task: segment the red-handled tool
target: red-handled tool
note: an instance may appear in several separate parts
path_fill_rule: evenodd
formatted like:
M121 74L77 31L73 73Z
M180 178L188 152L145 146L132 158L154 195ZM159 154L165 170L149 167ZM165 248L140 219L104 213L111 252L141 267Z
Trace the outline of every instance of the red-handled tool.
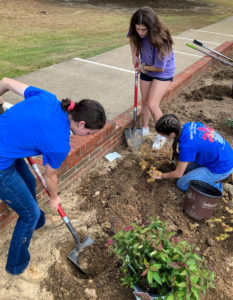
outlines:
M125 130L125 134L127 145L131 148L139 149L143 141L143 137L142 128L136 128L137 114L137 110L138 90L138 76L139 56L139 52L137 49L136 55L135 74L134 96L134 104L133 123L133 127L131 128L126 128Z
M71 251L67 257L70 260L84 273L85 273L80 266L78 259L78 254L82 251L84 247L92 245L95 242L89 237L87 237L81 244L79 238L69 219L66 215L60 204L58 206L58 211L64 222L73 236L76 242L76 244L75 249ZM46 183L44 178L33 158L29 157L27 159L46 191L49 196L49 192L46 187Z

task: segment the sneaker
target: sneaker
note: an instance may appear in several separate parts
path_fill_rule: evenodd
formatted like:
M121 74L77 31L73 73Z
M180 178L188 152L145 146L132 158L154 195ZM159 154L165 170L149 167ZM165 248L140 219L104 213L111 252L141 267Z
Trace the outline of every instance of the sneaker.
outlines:
M223 190L228 193L232 198L233 196L233 185L228 183L224 183L223 186Z
M25 271L17 276L25 280L30 282L37 283L44 279L45 277L45 272L37 268L35 265L31 264L25 269Z
M149 132L149 127L142 127L142 133L143 137L149 135L150 131Z
M46 215L46 218L44 226L41 228L54 228L59 226L63 224L63 219L59 216L54 216L50 214Z
M155 136L154 144L153 142L152 148L156 150L157 150L161 149L164 145L166 141L166 138L158 134Z

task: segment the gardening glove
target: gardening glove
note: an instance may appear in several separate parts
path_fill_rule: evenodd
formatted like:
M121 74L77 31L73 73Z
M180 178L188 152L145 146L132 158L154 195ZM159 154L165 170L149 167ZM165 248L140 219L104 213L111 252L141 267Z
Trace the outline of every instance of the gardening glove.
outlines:
M143 64L140 64L138 70L140 73L146 74L149 72L144 69L145 63L141 63Z

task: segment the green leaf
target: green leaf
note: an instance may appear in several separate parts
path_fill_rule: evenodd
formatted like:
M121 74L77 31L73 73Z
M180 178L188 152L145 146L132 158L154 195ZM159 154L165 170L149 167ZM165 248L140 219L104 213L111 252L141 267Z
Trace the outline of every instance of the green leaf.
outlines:
M187 271L185 270L181 272L180 275L182 276L186 276L187 275Z
M167 298L167 300L174 300L174 296L173 295L169 295Z
M183 287L182 288L187 286L187 283L185 282L177 283L176 281L176 285L179 287Z
M159 264L153 264L150 269L154 271L158 271L161 267L163 265Z
M183 298L185 295L185 291L178 291L177 295L177 299L183 299Z
M163 253L159 253L160 258L165 262L168 260L166 258L168 257Z
M157 272L153 272L153 279L158 283L161 285L162 285L162 282L160 277L158 273Z
M210 280L213 281L214 279L214 272L212 272L210 276Z
M175 262L171 262L169 263L168 264L168 265L175 269L179 269L181 267Z
M197 300L201 299L200 298L200 296L198 290L196 288L192 287L191 290Z
M153 272L151 271L150 270L147 274L147 279L150 285L152 283L153 279Z

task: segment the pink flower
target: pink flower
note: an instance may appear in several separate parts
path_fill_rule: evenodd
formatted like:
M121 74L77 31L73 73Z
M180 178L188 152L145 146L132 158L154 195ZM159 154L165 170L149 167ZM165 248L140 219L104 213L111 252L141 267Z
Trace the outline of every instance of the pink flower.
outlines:
M132 226L128 226L122 229L125 231L126 232L132 229Z
M113 242L113 240L108 240L106 244L106 247L110 246Z

